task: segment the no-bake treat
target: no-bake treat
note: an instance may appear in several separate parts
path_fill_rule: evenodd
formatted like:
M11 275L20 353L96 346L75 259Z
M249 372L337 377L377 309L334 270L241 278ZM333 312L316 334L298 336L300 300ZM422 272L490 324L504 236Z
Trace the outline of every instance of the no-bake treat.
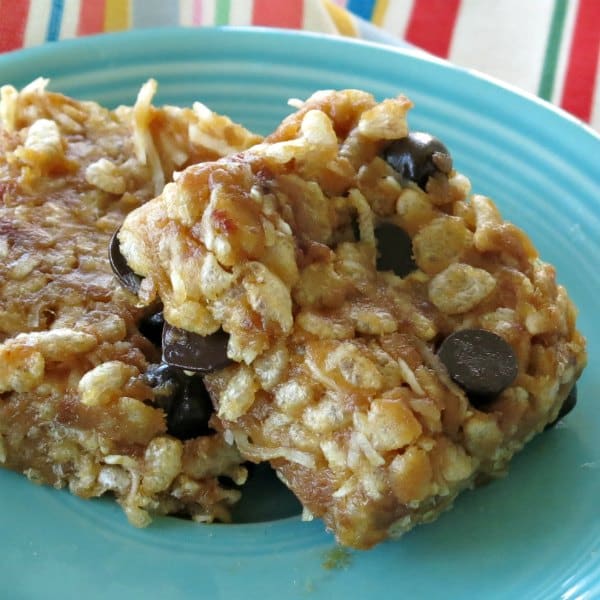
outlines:
M150 307L160 302L164 318L163 359L202 376L217 411L212 423L246 460L269 462L305 507L305 517L321 517L340 543L364 549L437 517L461 491L505 473L511 457L537 433L556 420L586 362L585 341L576 328L576 310L550 265L542 261L525 232L504 219L490 198L471 194L469 180L454 169L448 148L428 133L410 131L406 119L412 102L403 96L377 103L369 93L349 90L318 92L305 102L293 101L298 110L283 121L274 133L249 150L187 168L157 197L128 215L116 239L126 267L138 275L133 287L141 304Z
M152 513L177 513L202 521L228 520L229 506L239 498L239 490L220 485L219 476L242 484L247 474L238 451L208 424L213 408L199 377L184 377L176 370L161 365L160 336L163 329L154 307L136 307L134 296L117 283L109 266L108 243L126 214L158 194L176 169L245 149L261 139L199 103L188 109L151 106L156 85L152 80L142 87L135 105L109 111L92 102L80 102L46 90L46 81L39 79L20 91L5 85L0 92L0 440L0 465L25 473L32 481L63 487L84 498L111 493L123 507L130 521L139 526L147 524Z

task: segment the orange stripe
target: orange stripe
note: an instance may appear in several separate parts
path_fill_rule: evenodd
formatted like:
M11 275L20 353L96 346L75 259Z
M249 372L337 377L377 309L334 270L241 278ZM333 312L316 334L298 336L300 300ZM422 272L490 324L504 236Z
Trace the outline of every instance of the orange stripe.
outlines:
M105 5L104 0L81 0L79 19L77 30L77 35L80 36L103 32Z
M600 57L600 3L596 0L580 0L570 52L561 102L563 108L585 121L589 121L591 118L598 62Z
M385 16L387 12L388 8L389 0L377 0L372 14L371 21L376 25L383 28Z
M415 0L406 30L406 40L444 59L448 56L454 28L460 5L460 0Z
M325 0L325 6L339 33L342 35L350 37L358 37L358 32L349 13L334 3L333 0Z
M283 0L274 2L273 0L254 0L252 19L252 24L255 25L296 29L301 29L303 24L303 16L304 0Z
M14 2L11 0L0 0L0 13L2 17L0 20L0 52L4 52L21 48L23 45L23 41L29 10L29 0Z
M130 0L105 0L104 29L106 32L124 30L129 28L131 20L130 16L131 10L131 4Z

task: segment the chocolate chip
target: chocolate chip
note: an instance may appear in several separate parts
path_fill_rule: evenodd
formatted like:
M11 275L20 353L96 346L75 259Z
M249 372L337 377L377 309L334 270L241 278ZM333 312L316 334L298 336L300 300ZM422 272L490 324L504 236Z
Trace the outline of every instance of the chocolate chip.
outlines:
M164 363L154 365L150 365L144 376L145 383L153 389L153 404L160 407L168 414L175 400L180 394L183 387L182 374L179 370Z
M145 381L153 389L153 397L152 404L163 409L167 417L167 430L169 434L183 440L198 436L211 434L213 430L207 424L213 411L210 398L199 375L187 375L181 369L162 363L158 365L150 365L144 376Z
M201 378L197 376L188 377L182 392L167 415L167 429L170 434L182 440L212 434L213 430L207 425L213 410L209 395L205 388Z
M438 356L448 370L451 378L465 390L472 404L476 406L487 403L492 400L505 389L511 385L518 373L518 366L515 354L510 345L501 337L491 332L480 329L464 329L451 334L443 341L438 351Z
M384 150L384 157L388 164L404 178L414 182L424 190L430 176L438 172L449 173L452 168L452 161L449 151L441 141L428 133L420 132L411 132L408 136L394 141Z
M568 395L564 401L556 418L556 419L547 425L546 424L545 430L552 428L562 419L572 411L576 405L577 401L577 387L575 383L571 389Z
M223 368L232 362L227 355L228 334L221 329L211 335L203 336L177 328L165 323L162 340L163 354L163 361L169 364L186 370L207 373Z
M412 256L412 241L408 234L401 228L392 223L385 222L378 225L375 229L375 234L377 241L378 252L377 265L377 269L381 271L392 271L402 278L418 268Z
M150 315L141 320L138 326L140 333L149 340L156 346L160 347L162 344L162 335L164 323L164 317L162 311Z
M109 261L113 271L120 283L132 293L137 294L139 290L142 278L138 275L130 268L120 250L120 245L118 237L119 229L112 236L109 246Z
M357 218L353 218L351 222L351 226L354 240L357 242L361 242L360 235L360 229L359 225L358 220Z
M242 486L237 485L233 480L231 477L225 476L219 476L217 477L220 487L226 490L238 489Z

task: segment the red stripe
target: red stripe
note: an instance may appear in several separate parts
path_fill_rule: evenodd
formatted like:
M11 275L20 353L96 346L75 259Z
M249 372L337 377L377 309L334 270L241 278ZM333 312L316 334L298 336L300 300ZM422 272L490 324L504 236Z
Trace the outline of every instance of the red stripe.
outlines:
M81 0L79 19L77 30L77 35L82 36L102 32L104 31L105 1L103 0Z
M24 0L15 2L12 0L0 0L0 15L2 15L0 21L0 52L4 52L21 48L23 46L24 36L29 9L29 0Z
M597 66L600 55L600 3L596 0L580 0L576 20L561 102L563 108L585 121L591 120Z
M252 24L263 26L301 29L303 24L303 12L304 4L303 0L282 0L278 1L268 0L254 0L252 19Z
M444 58L448 56L454 28L460 5L460 0L415 0L409 19L405 34L407 41L426 50L434 55Z

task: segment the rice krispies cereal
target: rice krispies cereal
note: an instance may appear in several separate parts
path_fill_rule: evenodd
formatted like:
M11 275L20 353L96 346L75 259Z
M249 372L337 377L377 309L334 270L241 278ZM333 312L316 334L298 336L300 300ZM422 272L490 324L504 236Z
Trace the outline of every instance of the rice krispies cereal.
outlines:
M554 268L542 261L524 231L504 220L490 198L470 194L469 180L455 171L443 144L408 130L406 115L412 103L403 96L378 103L368 93L348 90L318 92L305 102L262 143L243 153L188 168L155 199L130 214L120 232L121 250L131 268L142 277L138 298L146 304L161 300L170 325L206 337L223 328L229 335L227 350L233 365L205 376L225 438L234 441L244 457L256 462L268 460L302 502L307 516L321 517L340 543L364 549L437 517L462 490L505 473L512 455L556 418L586 363L585 341L575 327L576 311L564 288L556 283ZM512 364L508 380L490 396L464 388L440 352L440 345L456 333L496 339L502 359ZM397 244L388 244L386 230L396 231ZM471 361L486 353L474 349Z
M218 434L178 439L167 430L163 400L164 386L153 389L161 351L139 332L149 309L133 305L131 294L120 287L111 272L107 251L109 240L127 213L156 195L177 169L247 148L261 139L198 103L191 109L151 106L156 84L153 80L142 86L135 106L109 111L92 102L80 102L46 90L46 80L37 80L19 92L9 85L1 88L0 117L0 434L0 465L25 473L32 481L63 487L84 498L113 493L134 525L146 525L152 513L178 513L201 521L228 520L228 507L239 498L239 491L223 487L217 478L223 475L241 484L247 475L239 453Z

